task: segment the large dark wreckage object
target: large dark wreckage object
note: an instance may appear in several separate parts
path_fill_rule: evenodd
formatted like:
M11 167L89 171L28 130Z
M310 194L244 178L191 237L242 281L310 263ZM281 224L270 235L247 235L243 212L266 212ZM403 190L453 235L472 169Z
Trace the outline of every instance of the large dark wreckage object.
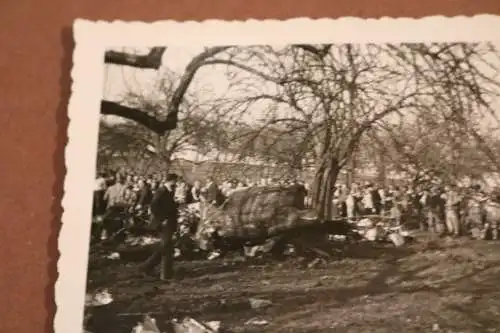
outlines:
M325 235L329 233L342 234L348 234L350 227L347 223L340 221L327 221L319 219L315 210L304 208L304 201L305 193L300 186L262 186L237 190L230 195L222 206L218 207L206 202L201 204L200 221L194 238L201 250L211 250L223 243L255 245L261 244L271 238L276 237L290 239L309 232L319 233Z

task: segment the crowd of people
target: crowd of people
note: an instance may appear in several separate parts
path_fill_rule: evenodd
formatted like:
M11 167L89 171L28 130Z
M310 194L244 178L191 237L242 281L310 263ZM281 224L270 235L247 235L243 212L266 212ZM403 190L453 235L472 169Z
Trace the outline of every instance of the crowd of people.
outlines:
M414 221L422 229L442 234L447 233L454 236L468 233L472 227L478 227L482 230L492 229L496 239L496 224L487 225L481 212L481 204L487 197L479 186L461 187L454 185L440 185L432 184L412 186L392 186L384 187L371 183L360 184L354 183L349 185L343 184L336 187L330 214L331 218L340 217L352 220L369 215L386 216L399 224ZM221 205L232 191L254 186L275 185L298 185L303 187L306 194L305 207L311 207L311 185L296 179L285 180L265 178L256 181L246 180L232 180L224 181L219 184L210 176L203 182L197 180L190 184L184 179L173 174L142 176L121 172L102 172L97 175L94 197L94 215L104 220L123 214L132 213L146 217L167 215L181 204L189 204L204 200L216 205ZM170 196L168 200L163 199L165 187Z
M143 223L140 229L148 229L156 233L161 231L164 250L153 253L143 266L145 273L150 274L160 262L168 262L163 271L164 277L171 277L173 273L174 243L179 241L179 235L184 223L179 224L181 207L189 207L201 201L218 206L222 205L232 192L251 187L275 185L286 186L300 186L305 192L304 207L311 208L313 191L308 183L295 179L282 180L265 178L255 181L246 180L242 181L233 180L218 182L210 176L204 181L196 180L191 183L175 174L160 174L148 176L142 176L121 172L100 172L95 182L93 209L94 225L92 239L105 240L115 231L119 229L124 230L123 221L129 219L134 228L138 221L130 216L138 217ZM342 184L333 189L334 193L329 214L332 220L340 218L351 222L368 217L385 218L392 222L400 225L415 222L422 229L442 235L457 236L471 234L472 229L479 232L475 237L485 239L487 234L496 240L498 236L498 219L500 219L500 196L487 196L479 186L461 187L452 184L448 185L431 184L414 186L378 186L373 183L353 184ZM495 219L486 220L485 202L492 198L498 202L497 215Z
M454 184L423 184L415 186L400 186L378 187L370 182L364 185L354 184L349 187L340 185L336 190L334 198L334 215L339 215L351 219L362 216L371 215L386 216L396 221L398 224L412 222L418 223L420 229L442 234L448 234L454 236L469 234L472 229L479 229L483 235L491 230L493 238L497 239L497 221L487 222L483 204L488 198L498 202L499 198L495 193L489 196L477 185L465 187Z
M134 175L130 173L112 172L98 172L94 192L94 201L93 208L94 216L99 215L106 217L123 210L132 211L147 211L150 207L154 200L155 195L167 182L168 174L162 175L152 175L144 176ZM209 177L203 182L196 180L191 184L181 177L175 176L175 191L174 196L177 203L182 204L188 204L200 201L202 198L208 202L217 205L222 204L227 196L232 192L237 190L260 185L270 185L274 184L287 185L299 184L307 186L297 180L279 180L267 178L256 181L248 181L228 180L217 184L213 177Z

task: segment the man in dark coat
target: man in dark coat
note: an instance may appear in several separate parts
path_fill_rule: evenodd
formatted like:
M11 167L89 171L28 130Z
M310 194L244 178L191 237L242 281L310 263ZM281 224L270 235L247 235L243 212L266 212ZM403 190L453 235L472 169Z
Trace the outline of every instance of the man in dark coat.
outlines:
M178 209L178 205L175 199L175 187L177 179L177 175L173 174L168 174L164 183L155 193L152 199L151 204L152 221L150 227L151 229L162 230L162 250L154 253L147 261L145 265L146 272L151 272L158 264L162 263L161 279L168 279L172 277L173 273L174 247L173 240L173 236L177 228Z
M136 209L139 210L143 210L151 204L153 197L152 191L151 190L149 184L144 181L145 180L140 180L138 186L139 184L139 190L138 188L137 194Z
M375 214L380 215L382 211L383 206L382 203L382 198L380 194L379 189L377 186L373 186L373 184L370 188L370 190L372 198L373 206L374 206Z

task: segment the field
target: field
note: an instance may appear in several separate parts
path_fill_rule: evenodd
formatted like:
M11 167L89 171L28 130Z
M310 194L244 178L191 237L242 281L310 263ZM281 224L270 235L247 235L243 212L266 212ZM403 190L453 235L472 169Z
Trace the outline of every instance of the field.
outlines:
M343 258L320 263L311 268L298 257L277 261L260 259L244 260L235 257L202 261L181 262L177 263L177 278L168 284L139 274L136 263L98 259L89 267L88 290L107 287L115 299L114 306L125 333L145 314L150 312L161 328L169 319L189 316L201 321L220 320L224 328L231 332L464 332L500 332L500 242L474 241L466 239L438 239L428 235L418 235L415 243L397 249L389 245L367 243L346 247ZM248 303L251 297L273 301L268 308L252 309ZM267 320L266 325L254 325L246 322L253 318Z

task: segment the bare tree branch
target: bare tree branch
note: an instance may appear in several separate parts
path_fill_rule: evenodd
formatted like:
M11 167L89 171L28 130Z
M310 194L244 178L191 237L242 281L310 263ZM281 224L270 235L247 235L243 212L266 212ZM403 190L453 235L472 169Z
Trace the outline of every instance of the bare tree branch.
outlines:
M223 47L215 47L209 48L204 51L193 58L186 67L185 71L180 80L179 84L173 94L171 98L170 102L168 106L168 116L173 120L175 120L175 127L176 125L178 116L179 108L183 100L185 94L195 75L199 68L207 64L205 60L217 54L230 48L228 45Z
M106 115L111 115L118 116L122 118L131 120L136 122L161 135L170 130L176 128L177 119L175 119L169 114L165 120L161 121L149 115L145 112L141 110L134 108L127 107L114 102L102 100L101 103L101 114Z
M329 53L332 46L332 44L325 44L322 48L318 48L313 46L309 44L296 44L298 45L293 45L297 48L301 49L310 53L322 59Z
M219 59L214 59L209 61L205 61L203 65L216 65L218 64L232 66L243 70L249 73L256 75L261 78L268 81L278 84L282 84L283 83L281 79L279 78L274 77L256 69L250 66L239 63L231 60Z
M101 101L101 114L108 115L114 115L135 121L160 135L177 127L179 109L183 101L185 94L195 75L199 68L205 65L205 60L229 48L230 47L213 47L207 49L193 58L186 67L185 71L167 106L168 112L165 120L160 120L147 114L143 110L127 107L114 102L106 101ZM126 58L125 65L144 68L155 68L157 59L161 62L161 57L166 48L155 48L146 56L121 55ZM122 58L116 57L111 59L116 64ZM141 61L142 67L137 65ZM143 67L148 65L151 67Z
M126 52L122 52L114 51L110 50L105 52L105 58L104 60L106 64L113 64L133 67L145 69L153 69L157 70L161 65L161 61L164 53L167 47L153 47L147 55L141 55L131 54Z

